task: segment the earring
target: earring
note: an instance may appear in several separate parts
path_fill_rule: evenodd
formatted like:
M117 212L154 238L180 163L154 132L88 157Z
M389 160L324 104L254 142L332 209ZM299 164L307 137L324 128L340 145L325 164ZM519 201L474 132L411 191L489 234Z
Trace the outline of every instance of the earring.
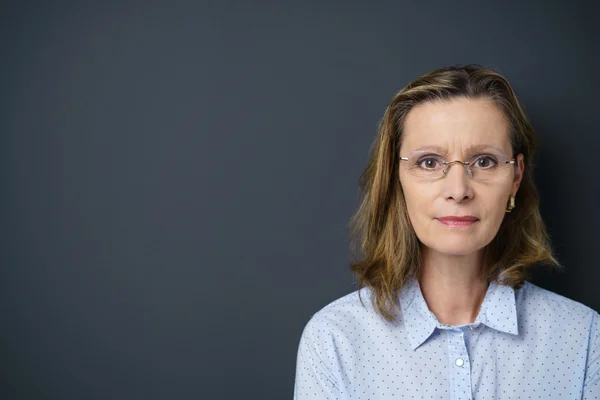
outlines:
M515 196L511 195L509 199L509 204L507 208L506 207L506 212L509 213L515 208Z

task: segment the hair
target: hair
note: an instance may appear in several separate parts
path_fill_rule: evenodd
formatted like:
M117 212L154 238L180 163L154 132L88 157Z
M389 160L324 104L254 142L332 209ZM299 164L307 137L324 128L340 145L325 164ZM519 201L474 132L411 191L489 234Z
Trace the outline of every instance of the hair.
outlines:
M408 84L392 98L380 122L377 135L371 147L368 163L359 180L362 199L358 209L350 221L352 245L359 248L360 258L352 262L350 268L357 277L359 289L366 286L373 292L372 300L375 310L390 322L395 319L397 297L404 284L412 277L419 277L422 267L421 244L410 222L399 176L399 152L402 141L404 121L412 108L419 104L456 98L491 99L503 113L508 123L511 144L514 155L523 154L525 170L516 197L516 208L506 215L495 237L484 249L483 266L488 283L494 280L514 288L520 288L530 276L530 269L537 263L560 266L552 253L549 237L539 211L539 195L533 179L533 170L538 145L533 128L526 116L517 96L506 78L493 69L474 64L438 68Z

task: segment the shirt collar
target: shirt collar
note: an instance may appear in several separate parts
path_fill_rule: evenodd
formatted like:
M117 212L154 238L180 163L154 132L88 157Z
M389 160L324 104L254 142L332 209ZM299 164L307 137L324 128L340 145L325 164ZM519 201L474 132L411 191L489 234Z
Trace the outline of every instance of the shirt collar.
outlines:
M411 347L414 350L427 340L436 328L443 329L454 328L440 323L435 316L428 308L421 291L417 278L411 278L405 284L399 297L399 301L403 319ZM492 281L489 285L478 315L474 323L468 325L477 325L481 323L495 330L511 334L518 335L517 313L514 288Z

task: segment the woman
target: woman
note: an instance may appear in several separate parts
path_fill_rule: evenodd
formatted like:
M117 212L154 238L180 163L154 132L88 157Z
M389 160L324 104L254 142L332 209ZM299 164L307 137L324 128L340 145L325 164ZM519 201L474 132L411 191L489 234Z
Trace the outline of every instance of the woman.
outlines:
M536 149L534 133L507 79L491 69L473 65L438 69L405 86L391 101L383 117L368 165L360 180L364 199L353 220L363 257L351 266L359 281L359 290L334 301L315 314L305 327L299 344L294 398L299 399L539 399L600 399L600 330L598 313L579 303L536 286L526 280L529 268L535 263L556 264L539 210L537 192L531 175Z

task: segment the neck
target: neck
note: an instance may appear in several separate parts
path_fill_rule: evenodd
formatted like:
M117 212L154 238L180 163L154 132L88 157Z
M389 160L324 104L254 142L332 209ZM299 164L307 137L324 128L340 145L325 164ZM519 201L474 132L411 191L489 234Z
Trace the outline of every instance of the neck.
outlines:
M430 249L423 248L423 268L419 281L422 293L430 311L436 316L439 322L448 325L459 325L472 323L476 318L488 287L483 268L483 251L463 256L450 256L436 252Z

